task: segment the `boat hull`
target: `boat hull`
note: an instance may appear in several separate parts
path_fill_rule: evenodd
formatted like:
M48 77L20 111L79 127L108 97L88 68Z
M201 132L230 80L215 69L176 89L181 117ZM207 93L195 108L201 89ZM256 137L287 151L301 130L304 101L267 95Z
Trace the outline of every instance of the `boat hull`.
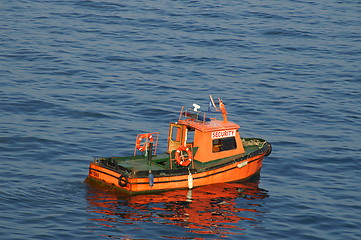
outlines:
M272 145L268 144L258 151L252 154L240 157L218 165L200 170L190 168L172 169L174 170L153 171L152 177L146 174L141 174L123 169L112 170L96 162L92 162L89 167L89 173L88 180L94 180L128 193L129 194L136 194L157 191L164 191L168 190L190 188L212 184L237 181L246 180L259 173L262 167L262 163L265 156L269 155Z

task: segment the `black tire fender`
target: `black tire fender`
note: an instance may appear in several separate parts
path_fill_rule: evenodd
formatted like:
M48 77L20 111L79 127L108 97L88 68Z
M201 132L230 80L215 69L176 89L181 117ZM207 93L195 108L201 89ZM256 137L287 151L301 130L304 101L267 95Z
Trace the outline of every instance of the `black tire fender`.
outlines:
M119 178L118 179L118 184L123 187L127 185L128 183L128 176L124 174L120 174Z
M265 156L266 157L270 155L272 151L272 145L270 144L268 144L269 146L268 150L266 151Z

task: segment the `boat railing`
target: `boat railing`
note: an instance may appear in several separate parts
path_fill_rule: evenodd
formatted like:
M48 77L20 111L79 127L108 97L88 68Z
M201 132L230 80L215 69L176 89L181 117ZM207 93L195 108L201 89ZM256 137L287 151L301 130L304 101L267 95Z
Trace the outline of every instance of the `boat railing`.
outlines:
M134 156L136 156L137 150L143 152L144 156L145 155L155 156L158 146L159 136L159 132L151 132L153 133L148 133L138 134L136 137L135 145L134 150ZM143 141L144 139L144 143Z
M211 118L208 118L205 112L197 111L196 111L192 109L184 109L184 107L182 107L179 117L178 121L192 121L196 122L205 123L211 121Z

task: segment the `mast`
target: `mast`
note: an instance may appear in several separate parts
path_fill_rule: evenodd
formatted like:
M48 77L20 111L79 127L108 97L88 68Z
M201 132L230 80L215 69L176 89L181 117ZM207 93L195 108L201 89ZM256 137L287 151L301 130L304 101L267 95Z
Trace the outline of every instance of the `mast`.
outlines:
M228 122L227 115L228 114L226 110L225 106L222 100L220 98L219 101L219 106L222 113L223 118L223 122L225 123Z

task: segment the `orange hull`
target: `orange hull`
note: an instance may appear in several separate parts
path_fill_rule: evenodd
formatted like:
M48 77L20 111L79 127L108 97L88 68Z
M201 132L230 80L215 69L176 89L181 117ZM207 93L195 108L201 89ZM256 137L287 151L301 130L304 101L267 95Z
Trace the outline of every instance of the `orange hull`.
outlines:
M93 180L99 181L123 191L130 193L138 193L156 191L161 191L175 189L180 189L189 188L190 182L191 181L193 187L197 187L212 184L226 182L231 182L248 179L259 172L262 166L262 161L265 154L261 154L245 160L235 162L226 166L207 171L191 174L191 180L189 174L183 174L175 176L170 176L154 177L154 183L152 186L148 177L132 177L132 175L127 176L126 184L118 181L123 175L119 173L93 163L90 164L89 171L89 178Z

